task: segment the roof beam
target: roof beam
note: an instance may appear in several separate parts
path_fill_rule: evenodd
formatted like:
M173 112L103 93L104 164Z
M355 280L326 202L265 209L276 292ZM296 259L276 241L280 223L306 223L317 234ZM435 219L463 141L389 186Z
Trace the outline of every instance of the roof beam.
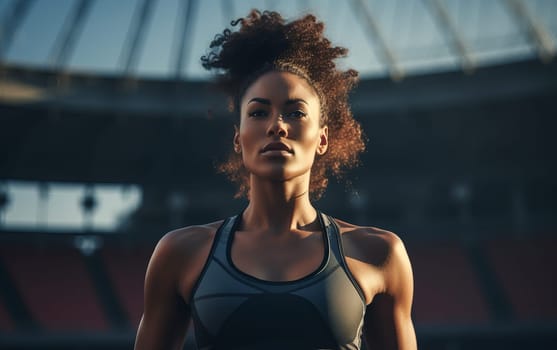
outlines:
M143 42L147 27L147 23L151 16L153 5L153 0L144 0L138 3L133 19L128 32L127 38L120 57L121 65L125 75L130 75L136 67L139 54L139 49Z
M444 4L441 0L429 0L428 3L434 18L439 24L441 29L449 44L453 49L458 57L462 68L465 72L469 73L473 72L476 66L475 60L466 44L464 39L460 34L452 17Z
M542 21L529 11L522 1L516 0L507 0L506 2L510 10L515 16L517 20L527 28L527 33L531 41L535 43L539 56L542 61L547 63L550 62L557 53L557 46L553 39L543 25Z
M4 23L4 25L0 26L0 60L3 59L11 44L14 36L16 32L26 15L34 0L21 0L12 2L12 8L6 11L6 13L4 17L0 23Z
M92 0L81 0L76 2L73 11L68 15L60 33L57 37L50 55L48 61L50 65L56 68L62 68L67 62L68 58L74 47L76 40L82 29L84 24L84 19L87 15L91 7Z
M193 31L193 27L191 24L193 16L194 9L197 2L196 0L185 0L180 2L182 10L179 14L178 21L181 25L179 36L177 36L177 43L178 47L176 56L173 66L173 71L175 79L180 79L182 76L182 69L186 63L186 59L187 37L189 31ZM190 37L192 37L192 33L190 33Z
M403 69L399 64L397 59L393 51L389 46L378 23L375 19L367 1L363 0L353 0L352 2L354 11L357 18L363 18L364 22L363 24L367 27L368 31L365 32L370 34L370 39L373 43L377 43L381 49L381 55L385 64L387 65L391 79L395 81L401 80L404 77L405 73Z

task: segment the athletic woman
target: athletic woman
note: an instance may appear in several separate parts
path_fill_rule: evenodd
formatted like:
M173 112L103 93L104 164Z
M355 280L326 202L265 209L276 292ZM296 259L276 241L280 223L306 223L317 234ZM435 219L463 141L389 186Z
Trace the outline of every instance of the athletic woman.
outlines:
M231 157L220 169L239 185L238 195L246 195L248 206L238 215L217 222L173 230L160 240L151 258L146 275L144 312L136 338L135 349L181 349L189 324L193 324L198 349L416 349L416 340L411 317L413 281L410 263L403 244L396 234L381 229L354 225L321 213L311 203L325 191L328 175L339 176L344 170L357 164L359 154L365 149L361 127L354 119L348 105L348 93L357 80L357 72L339 70L333 60L346 55L346 49L333 46L323 35L324 26L312 14L288 23L276 12L254 12L231 24L240 26L238 31L226 30L211 43L211 52L202 58L204 67L219 72L217 83L230 96L231 106L238 116Z

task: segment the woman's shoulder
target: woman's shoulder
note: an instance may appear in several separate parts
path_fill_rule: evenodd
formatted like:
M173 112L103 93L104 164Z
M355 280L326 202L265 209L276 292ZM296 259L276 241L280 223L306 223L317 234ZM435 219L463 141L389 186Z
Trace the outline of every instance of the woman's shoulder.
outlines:
M168 232L160 239L159 244L169 245L173 247L185 247L194 246L205 243L210 240L212 240L216 232L223 222L223 220L222 220L200 225L195 225L179 228Z
M361 226L355 225L339 220L335 219L340 229L345 255L346 256L365 264L375 271L379 271L383 278L383 284L382 291L396 296L406 292L412 288L413 280L410 262L408 256L406 249L402 240L398 235L393 232L375 227Z
M207 246L211 246L217 230L222 224L223 220L201 225L193 225L173 230L165 234L159 241L155 249L154 254L161 255L167 258L171 258L174 256L185 258L191 257L196 255L203 251Z
M167 288L178 288L179 292L185 300L189 300L189 296L194 284L207 260L210 253L211 247L217 231L222 222L221 220L210 224L190 226L174 230L167 233L160 239L155 248L150 260L147 271L146 280L146 284L155 286L170 286Z
M163 269L167 271L169 275L181 275L184 268L194 268L198 265L203 265L207 258L218 227L222 224L222 220L208 224L189 226L173 230L165 234L158 242L153 252L149 265L159 266ZM171 273L175 272L178 274Z
M407 258L406 250L402 239L395 233L391 231L376 227L355 225L338 219L335 219L340 231L345 251L359 260L373 265L377 267L384 267L393 260L398 260Z
M336 218L334 219L338 226L343 239L366 245L370 244L375 245L386 245L393 247L402 244L402 239L394 232L384 229L372 226L364 226L356 225Z

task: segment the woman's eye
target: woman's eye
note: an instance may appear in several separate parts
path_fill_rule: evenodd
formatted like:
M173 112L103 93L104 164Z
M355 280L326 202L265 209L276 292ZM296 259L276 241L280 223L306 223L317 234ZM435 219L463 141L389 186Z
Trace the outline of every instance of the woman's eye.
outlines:
M258 118L265 117L267 114L267 112L262 110L257 110L250 112L248 115L251 117Z
M305 117L306 115L306 113L302 111L298 110L290 112L284 114L285 116L286 117L295 119L299 119Z

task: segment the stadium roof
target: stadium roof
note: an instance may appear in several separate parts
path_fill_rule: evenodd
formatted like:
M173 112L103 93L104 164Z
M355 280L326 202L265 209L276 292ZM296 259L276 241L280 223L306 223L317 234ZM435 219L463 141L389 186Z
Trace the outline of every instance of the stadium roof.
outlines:
M54 1L14 0L0 0L0 63L38 68L117 75L194 80L202 80L208 77L199 63L199 57L205 53L211 39L229 25L231 20L244 16L253 8L277 10L290 19L304 13L314 13L326 23L327 33L334 43L349 48L351 54L342 64L359 70L364 78L390 75L394 79L413 74L436 71L463 69L469 71L481 66L527 59L538 56L547 62L555 55L557 36L557 2L540 0L461 1L435 0L358 0L340 1L332 0L310 1L283 0L279 1L249 0L241 1L219 0L62 0Z

